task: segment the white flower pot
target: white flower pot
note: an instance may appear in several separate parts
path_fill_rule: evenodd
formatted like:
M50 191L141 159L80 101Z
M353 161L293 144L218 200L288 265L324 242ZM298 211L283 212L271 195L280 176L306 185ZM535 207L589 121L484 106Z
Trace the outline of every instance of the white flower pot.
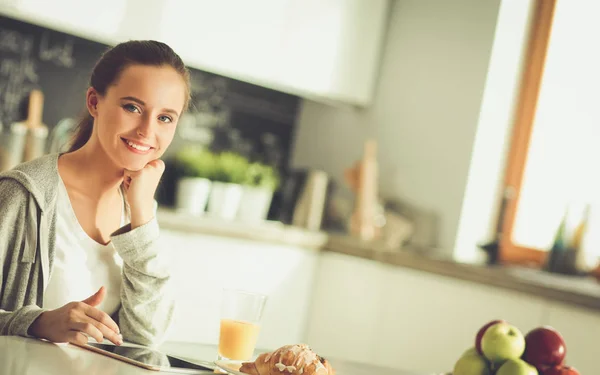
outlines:
M248 186L245 186L237 216L238 219L243 221L252 222L266 220L273 196L273 191L268 189Z
M243 193L243 186L238 184L217 182L213 182L211 192L208 203L208 211L212 217L213 216L225 219L235 219Z
M211 189L211 181L204 178L186 177L179 180L177 185L176 200L176 208L180 211L194 215L201 215L204 213Z

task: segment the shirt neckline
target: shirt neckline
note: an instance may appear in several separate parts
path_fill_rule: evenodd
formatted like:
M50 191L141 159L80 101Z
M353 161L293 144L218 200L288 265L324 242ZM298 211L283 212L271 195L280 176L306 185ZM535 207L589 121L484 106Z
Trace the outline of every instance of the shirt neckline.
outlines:
M62 178L58 172L59 188L59 194L63 194L62 195L66 201L67 206L68 214L71 220L76 223L77 229L81 237L85 238L86 241L91 242L94 246L99 247L104 249L112 247L112 241L110 241L106 244L103 244L90 237L86 231L82 227L75 213L70 200L66 186ZM125 201L121 189L119 189L119 193L121 197L123 203L123 207L121 217L121 227L125 225L126 217L126 212Z

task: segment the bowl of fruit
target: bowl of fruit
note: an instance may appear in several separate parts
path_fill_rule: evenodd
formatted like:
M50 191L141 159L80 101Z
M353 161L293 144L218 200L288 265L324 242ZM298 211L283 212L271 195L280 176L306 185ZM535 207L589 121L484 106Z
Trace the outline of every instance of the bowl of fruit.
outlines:
M564 339L557 330L549 326L541 326L530 331L525 335L515 326L504 320L494 320L481 327L475 337L474 346L466 350L456 362L451 375L581 375L578 371L565 363L566 347Z

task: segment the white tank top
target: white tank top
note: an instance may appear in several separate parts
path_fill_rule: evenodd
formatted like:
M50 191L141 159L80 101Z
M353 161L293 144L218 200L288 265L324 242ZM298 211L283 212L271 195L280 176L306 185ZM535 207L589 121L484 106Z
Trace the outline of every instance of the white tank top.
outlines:
M59 178L57 202L56 245L53 267L47 287L44 294L44 309L55 309L73 301L80 301L89 297L98 291L101 286L106 287L106 295L101 304L96 307L110 315L118 310L120 303L121 275L123 263L111 243L104 245L98 243L87 235L79 223L72 207L64 182ZM126 215L124 204L121 225L125 225Z

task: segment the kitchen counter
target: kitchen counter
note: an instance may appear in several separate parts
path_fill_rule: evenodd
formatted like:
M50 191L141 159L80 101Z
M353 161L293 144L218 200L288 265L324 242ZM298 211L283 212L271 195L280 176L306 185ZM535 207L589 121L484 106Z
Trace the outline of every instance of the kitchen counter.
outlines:
M34 339L12 336L1 336L0 341L0 373L15 375L41 374L80 375L106 375L110 374L133 375L144 375L155 374L155 371L146 370L72 345L50 343ZM179 356L200 364L213 361L216 356L216 347L212 346L187 343L165 343L159 349L166 353ZM386 375L415 375L415 374L397 370L359 364L330 358L331 362L338 374L351 375L381 374Z
M195 216L179 212L173 209L159 208L157 213L157 217L159 224L162 228L200 234L219 235L228 237L258 241L264 241L277 244L285 244L293 246L298 246L315 250L323 248L328 238L327 233L311 231L274 221L267 221L256 223L248 223L237 221L220 219L208 216Z
M508 289L568 304L596 310L600 310L600 284L592 277L581 277L553 274L536 269L521 267L492 266L460 263L448 258L439 258L432 255L423 255L409 249L393 252L387 251L377 246L372 246L346 236L330 235L326 244L324 250L349 255L380 262L391 265L408 268L454 278Z
M179 213L174 210L160 208L157 217L162 228L190 233L207 234L300 247L316 251L327 251L354 256L387 264L508 289L568 304L596 310L600 310L600 284L593 277L577 277L546 273L540 270L515 267L492 266L460 263L450 258L443 258L430 254L425 255L410 249L391 251L381 244L362 241L347 235L311 231L277 222L245 223L206 217L196 217Z

